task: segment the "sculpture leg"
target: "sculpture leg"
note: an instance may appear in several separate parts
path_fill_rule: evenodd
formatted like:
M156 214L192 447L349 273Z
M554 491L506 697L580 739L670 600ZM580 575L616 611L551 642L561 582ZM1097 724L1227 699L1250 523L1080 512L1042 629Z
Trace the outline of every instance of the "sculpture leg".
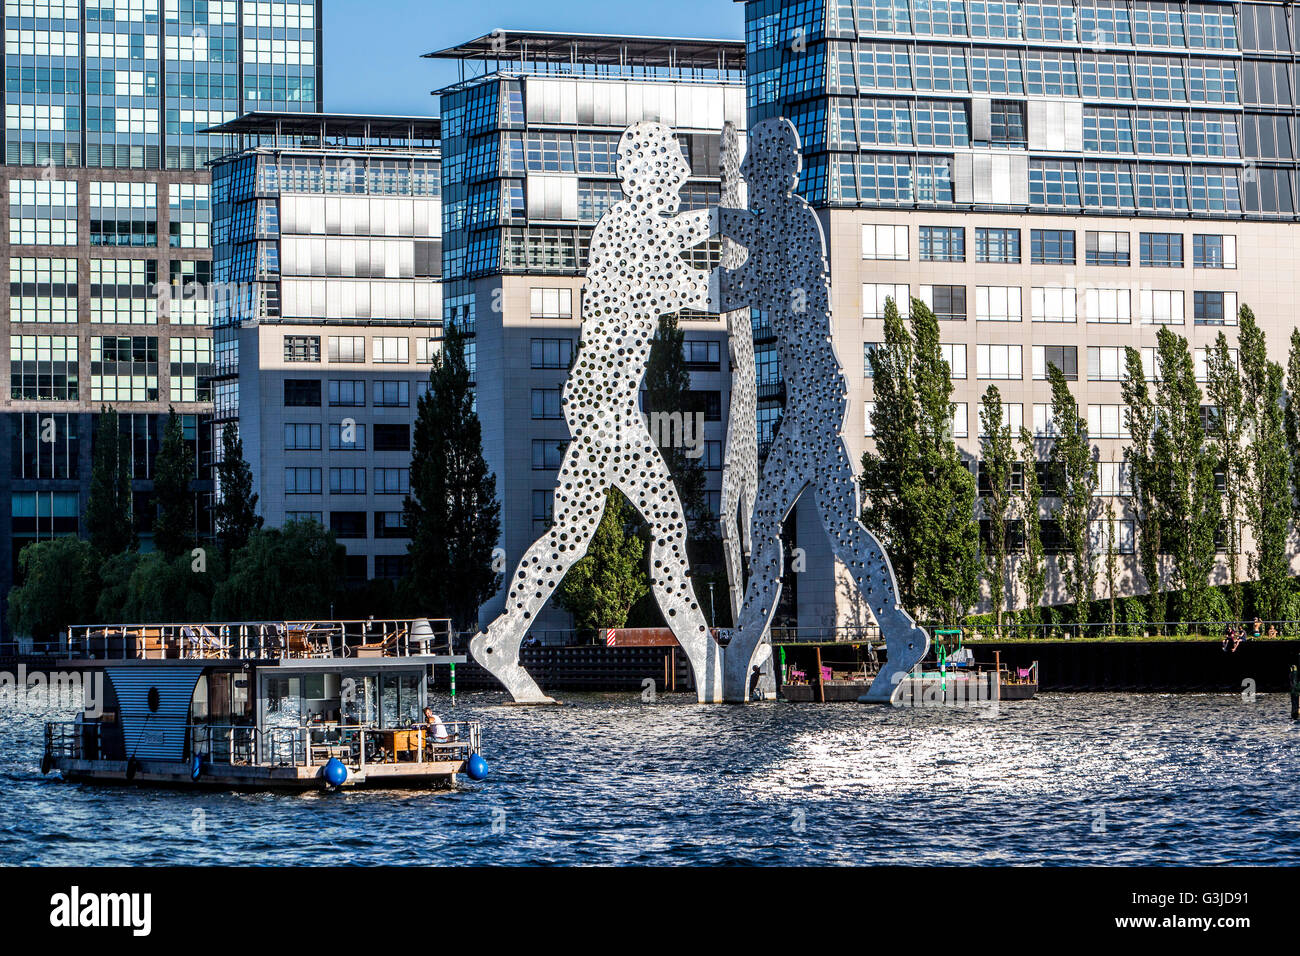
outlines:
M583 474L579 465L579 443L576 439L570 445L558 478L553 511L554 525L526 551L510 581L505 610L494 620L485 633L479 633L470 641L470 651L474 659L502 683L517 703L555 703L553 699L545 695L519 662L519 648L536 615L559 585L568 569L583 556L603 514L607 483L599 473Z
M861 593L866 599L886 641L887 659L863 699L885 703L890 701L899 682L922 660L929 648L928 635L898 603L898 588L891 562L879 540L861 524L857 486L842 442L836 441L819 462L816 490L816 501L821 521L829 534L836 556L848 567Z
M721 496L720 519L721 544L728 577L729 592L733 622L738 620L743 599L744 587L742 553L742 534L744 549L748 551L751 532L747 522L738 521L737 517L743 498L742 490L733 483L729 483L724 480Z
M752 663L759 648L769 637L769 630L781 595L784 558L781 537L782 524L806 485L792 456L789 444L778 435L766 460L753 514L753 536L749 578L741 611L724 655L724 699L729 702L748 701Z
M636 442L642 452L616 483L649 524L652 534L649 558L651 585L658 605L691 665L699 702L717 702L721 697L721 650L711 634L688 575L687 520L667 465L646 431Z

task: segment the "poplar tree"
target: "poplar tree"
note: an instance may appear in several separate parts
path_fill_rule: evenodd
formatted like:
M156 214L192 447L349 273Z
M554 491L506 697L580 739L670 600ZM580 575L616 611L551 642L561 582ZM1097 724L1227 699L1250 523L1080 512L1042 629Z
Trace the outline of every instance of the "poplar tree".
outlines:
M1287 414L1281 365L1268 360L1265 336L1248 306L1239 309L1239 338L1244 429L1247 443L1243 457L1243 493L1245 518L1250 526L1254 547L1248 558L1250 575L1256 582L1256 613L1269 621L1285 618L1290 571L1288 551L1288 520L1291 514L1288 474Z
M180 419L170 407L155 465L154 498L157 510L153 528L153 540L156 550L170 560L188 552L195 546L195 505L192 485L195 475L195 459L193 451L185 441Z
M1116 590L1118 579L1118 551L1115 538L1116 524L1116 511L1113 497L1107 497L1105 516L1105 571L1109 609L1109 630L1112 637L1116 634L1117 613L1116 606Z
M1064 374L1057 365L1048 364L1048 375L1052 392L1052 411L1055 434L1050 458L1060 491L1060 501L1054 513L1068 550L1060 558L1063 583L1075 606L1076 622L1081 626L1088 622L1089 603L1093 598L1096 570L1090 532L1090 523L1094 508L1094 496L1098 486L1098 469L1085 420L1081 416Z
M575 627L581 631L624 627L633 606L650 591L647 569L646 544L638 530L638 518L634 509L615 487L607 491L605 511L585 555L568 571L556 593L556 602L573 615Z
M1157 338L1159 420L1153 444L1162 520L1162 535L1173 557L1173 584L1180 593L1180 619L1186 622L1201 619L1215 555L1215 535L1221 516L1214 476L1215 463L1213 450L1208 449L1201 417L1202 394L1195 378L1195 369L1187 340L1162 327Z
M1038 462L1033 436L1023 425L1019 434L1019 450L1023 481L1020 497L1020 509L1024 523L1024 552L1017 570L1025 602L1022 620L1032 625L1040 622L1039 606L1044 596L1046 578L1045 558L1041 534L1040 503L1042 495L1036 466Z
M1288 498L1294 522L1300 526L1300 326L1292 328L1288 358L1286 390L1285 425L1286 442L1290 459L1291 482Z
M1164 622L1166 617L1166 598L1161 571L1163 547L1160 501L1160 479L1157 473L1154 451L1154 438L1158 416L1147 382L1141 356L1137 349L1126 347L1126 370L1121 391L1126 410L1130 440L1124 451L1128 483L1131 491L1130 506L1134 519L1139 566L1147 583L1147 619L1154 623Z
M127 446L128 436L122 436L119 431L118 413L112 407L101 407L95 434L94 459L86 510L86 525L90 542L101 555L106 557L137 548L138 541L133 522L133 515L129 450Z
M223 551L227 556L247 544L252 532L263 526L263 519L257 512L258 495L253 492L253 480L250 466L244 458L242 441L240 437L237 423L231 422L222 429L222 458L216 466L218 495L214 510L214 522L222 543Z
M1243 404L1243 384L1237 361L1224 333L1220 332L1213 346L1207 349L1207 373L1206 398L1214 410L1207 433L1217 465L1224 477L1222 504L1224 519L1224 538L1230 576L1229 601L1232 618L1241 619L1243 612L1238 560L1241 550L1241 518L1247 470L1243 438L1248 425L1258 426L1250 406ZM1256 342L1249 349L1264 349L1263 337L1251 318L1251 325ZM1242 327L1240 339L1241 351L1246 353L1248 330ZM1243 308L1243 315L1250 310Z
M482 451L481 424L475 410L473 388L466 358L465 336L451 326L430 370L430 388L419 398L410 471L410 493L403 504L410 537L408 548L412 563L404 585L422 614L450 617L459 628L473 627L481 604L498 591L502 579L493 557L501 531L495 476L489 471Z
M871 354L876 403L872 421L877 439L876 452L863 454L864 482L868 502L863 515L868 527L879 529L892 558L896 553L904 604L936 620L958 621L979 597L979 532L974 517L976 482L953 442L952 374L940 348L938 324L931 310L917 299L911 300L912 332L910 339L892 302L886 302L885 343Z
M986 563L997 633L1001 634L1004 610L1012 603L1010 591L1008 530L1014 514L1015 504L1011 486L1012 470L1016 461L1010 426L1005 421L1000 391L994 384L989 386L982 398L981 455L980 468L989 486L982 499L983 513L990 526Z

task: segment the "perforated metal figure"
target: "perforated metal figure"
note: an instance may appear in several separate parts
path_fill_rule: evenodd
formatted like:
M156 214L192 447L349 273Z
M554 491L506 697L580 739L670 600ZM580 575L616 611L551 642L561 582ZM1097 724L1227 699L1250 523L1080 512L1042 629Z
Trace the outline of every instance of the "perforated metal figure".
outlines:
M748 190L749 211L720 210L721 232L746 247L749 256L741 266L719 272L720 306L727 311L748 305L768 311L786 387L786 406L762 470L755 510L750 574L737 626L731 633L724 660L724 697L730 701L746 700L748 678L759 646L769 639L769 629L780 597L783 562L780 528L804 490L811 487L821 522L829 534L835 555L847 566L885 636L888 658L865 697L888 702L899 680L924 657L929 637L897 603L897 584L889 558L877 539L860 523L858 490L842 431L847 405L847 388L833 342L825 246L820 222L806 202L794 193L801 165L798 135L789 120L775 119L759 123L749 132L747 153L742 169Z
M591 237L587 279L582 302L582 333L576 359L561 400L571 436L556 483L552 527L526 551L509 582L505 611L469 644L473 657L503 683L518 703L552 703L518 661L521 639L570 567L583 557L601 519L609 487L618 488L646 520L652 532L649 560L652 590L669 625L692 665L700 701L720 699L721 651L711 635L688 576L687 521L669 470L640 413L638 395L660 316L709 307L709 272L689 266L681 254L712 235L710 209L676 214L690 169L669 127L643 121L629 127L619 141L618 171L625 196L602 216Z

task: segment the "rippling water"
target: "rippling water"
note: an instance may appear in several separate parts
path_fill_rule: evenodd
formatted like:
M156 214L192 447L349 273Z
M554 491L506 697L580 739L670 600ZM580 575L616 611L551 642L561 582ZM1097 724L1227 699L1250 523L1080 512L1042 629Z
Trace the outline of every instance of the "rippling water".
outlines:
M280 795L141 790L65 784L38 774L43 713L0 713L0 864L445 864L632 863L658 864L975 863L1293 863L1300 838L1300 808L1294 798L1300 734L1281 695L1260 695L1253 704L1225 695L1045 695L1032 702L1004 704L996 717L960 710L908 711L852 704L700 706L679 695L662 695L651 704L629 695L564 695L567 707L539 709L502 707L502 694L462 694L454 716L480 718L491 778L480 784L464 780L456 791Z

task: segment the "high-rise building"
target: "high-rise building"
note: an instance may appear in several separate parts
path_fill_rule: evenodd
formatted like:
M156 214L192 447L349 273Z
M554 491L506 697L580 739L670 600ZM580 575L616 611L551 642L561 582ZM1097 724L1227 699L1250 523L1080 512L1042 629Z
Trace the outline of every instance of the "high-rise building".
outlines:
M744 129L743 45L734 41L499 31L429 55L461 62L460 81L442 90L444 320L471 334L470 350L485 451L502 503L502 541L509 570L550 523L555 480L568 435L560 395L578 347L587 245L598 218L622 195L616 167L618 141L629 123L659 120L674 128L693 175L682 190L682 211L715 205L719 197L719 142L724 120ZM704 421L702 457L707 476L709 510L716 515L730 381L725 328L716 314L680 314L691 381ZM534 636L569 628L570 620L552 602L539 618ZM488 620L503 607L504 591L481 611ZM716 262L718 242L698 252ZM718 609L727 602L724 586L713 595Z
M236 143L213 167L214 309L214 453L220 456L222 429L236 421L253 477L260 513L271 528L293 519L312 519L333 530L346 549L349 582L400 578L406 571L408 538L402 513L409 482L413 424L441 332L441 185L437 118L253 112L218 128Z
M1050 438L1048 363L1065 372L1100 453L1100 496L1112 500L1125 494L1125 415L1120 396L1125 345L1140 350L1153 374L1157 330L1166 325L1189 340L1203 382L1206 350L1223 331L1235 348L1238 307L1249 303L1268 337L1270 357L1283 363L1300 288L1300 196L1295 62L1300 46L1293 3L1143 2L1139 0L747 0L745 7L749 119L788 116L804 144L800 191L819 212L827 235L837 350L845 366L851 397L846 432L856 455L870 443L871 374L866 355L882 337L884 302L920 298L935 311L955 384L954 435L974 466L980 455L979 401L989 384L998 385L1010 424ZM799 623L817 626L842 622L856 613L835 595L828 548L812 530L798 542L807 547L809 572L800 579ZM1122 508L1113 533L1121 551L1134 549L1133 523ZM1126 593L1147 589L1130 556L1125 561ZM1044 530L1049 549L1060 546L1050 522ZM1051 597L1065 599L1054 574Z
M10 512L0 524L0 605L12 584L17 554L29 541L80 532L89 487L94 427L100 406L114 406L131 438L135 522L147 549L154 512L151 500L153 465L169 405L182 415L187 435L195 444L200 489L208 488L211 341L206 290L211 278L209 162L227 148L227 137L204 131L249 109L320 110L320 0L211 0L5 0L4 170L0 177L0 256L8 275L10 295L0 299L0 389L0 495ZM0 606L0 626L7 635L7 620Z

